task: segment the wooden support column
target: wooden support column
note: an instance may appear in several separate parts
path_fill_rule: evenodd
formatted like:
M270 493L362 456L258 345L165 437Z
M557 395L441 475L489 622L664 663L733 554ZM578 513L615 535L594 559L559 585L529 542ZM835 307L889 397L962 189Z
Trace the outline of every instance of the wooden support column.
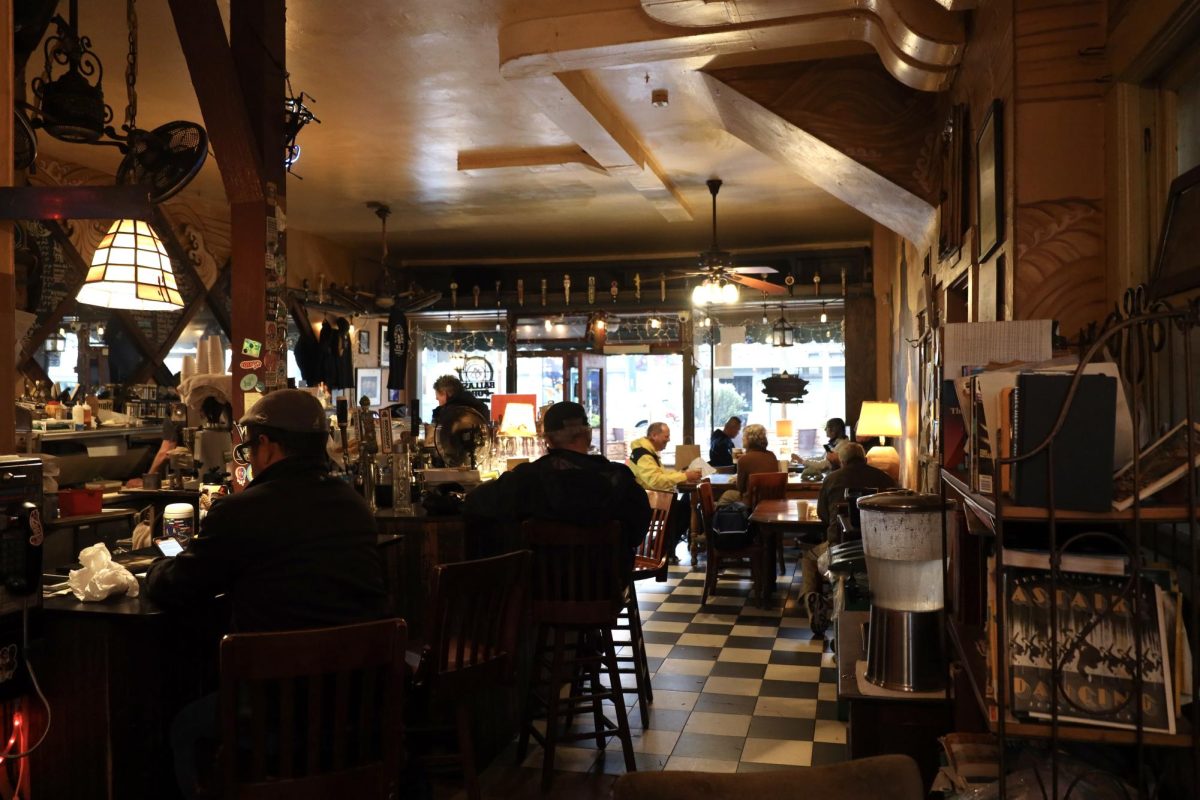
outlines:
M0 368L0 455L15 452L15 430L16 366L13 359L15 348L15 270L13 222L0 221L0 353L4 366ZM14 180L13 157L14 128L13 111L15 73L13 40L14 34L13 0L0 0L0 41L7 45L0 49L0 143L5 143L0 149L0 187L12 187Z

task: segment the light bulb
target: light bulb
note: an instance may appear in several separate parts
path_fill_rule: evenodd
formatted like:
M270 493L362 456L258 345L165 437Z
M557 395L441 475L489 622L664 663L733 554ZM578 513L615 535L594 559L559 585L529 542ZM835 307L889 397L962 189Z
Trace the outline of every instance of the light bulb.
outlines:
M728 304L734 304L738 302L739 298L739 292L736 284L730 282L725 284L720 289L721 302Z
M552 323L550 319L546 319L544 322L545 331L550 332L552 329Z
M827 316L824 305L822 305L822 311L820 315L820 323L827 323Z
M661 328L661 321L656 317L652 317L649 321L651 328L656 330Z
M698 285L693 289L691 298L693 305L700 306L705 304L708 302L707 295L707 281Z
M770 325L769 320L767 315L764 311L764 313L761 320L761 324L766 325Z
M503 324L500 322L498 320L494 328L498 331L502 331L503 329Z
M595 322L595 329L601 331L605 330L606 326L605 320L598 318Z
M105 334L105 329L104 325L98 325L96 331L97 337L103 337Z
M452 326L451 324L448 320L445 326L445 332L449 333L452 332Z

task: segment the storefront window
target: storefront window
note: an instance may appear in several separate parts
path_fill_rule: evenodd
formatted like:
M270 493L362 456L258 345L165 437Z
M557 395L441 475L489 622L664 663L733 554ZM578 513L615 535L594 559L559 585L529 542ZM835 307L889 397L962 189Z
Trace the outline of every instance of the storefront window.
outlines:
M628 456L630 443L645 434L647 425L652 422L665 422L671 427L672 441L664 455L667 462L673 459L674 445L684 443L683 357L679 354L622 354L605 356L605 410L607 453L610 458L621 460Z
M452 326L451 331L417 328L417 389L422 420L430 421L432 409L437 405L433 384L439 376L449 374L459 378L469 393L488 401L493 394L504 391L507 371L507 345L505 332L495 330L493 326L486 330L457 328Z
M795 344L791 347L774 347L770 341L771 325L778 312L770 316L767 325L758 321L743 325L718 324L711 328L696 327L696 359L695 440L705 451L713 427L721 427L730 416L740 416L745 424L756 423L766 425L772 450L798 453L803 456L819 454L825 421L831 417L845 417L845 363L841 311L829 308L826 323L795 319ZM785 405L767 402L761 380L784 370L808 381L807 393L800 402ZM786 441L775 437L776 421L786 418L792 421L793 435Z

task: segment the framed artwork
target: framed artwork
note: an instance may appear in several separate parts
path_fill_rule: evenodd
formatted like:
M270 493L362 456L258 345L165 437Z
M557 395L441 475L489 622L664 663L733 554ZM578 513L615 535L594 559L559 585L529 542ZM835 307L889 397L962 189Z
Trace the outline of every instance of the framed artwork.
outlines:
M1200 286L1200 263L1195 256L1200 249L1200 225L1196 224L1200 217L1200 165L1176 177L1171 184L1158 252L1149 293L1152 299L1157 299Z
M382 377L380 368L359 368L356 376L357 398L367 397L371 406L382 406Z
M998 99L993 101L982 123L976 143L976 179L978 219L978 261L982 262L989 258L1002 241L1004 220L1004 191L1002 134L1003 126L1002 103Z
M358 352L360 354L370 354L370 342L369 331L364 329L357 332Z
M390 359L391 343L388 337L388 322L380 322L379 327L378 339L380 346L380 368L386 368L390 367Z
M969 173L968 148L963 145L967 135L967 105L957 104L952 107L943 128L942 137L942 181L940 225L938 256L941 261L957 260L964 237L964 231L970 212Z

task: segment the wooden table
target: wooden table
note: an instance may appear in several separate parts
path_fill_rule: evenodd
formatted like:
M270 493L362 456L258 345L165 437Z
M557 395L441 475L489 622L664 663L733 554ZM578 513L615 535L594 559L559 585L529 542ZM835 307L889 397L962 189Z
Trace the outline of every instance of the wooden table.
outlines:
M763 578L762 597L764 606L771 601L775 583L777 543L778 537L790 532L794 533L806 530L824 530L826 526L816 515L815 501L792 499L762 500L755 506L749 521L756 524L763 538L763 557L762 574Z
M700 482L684 482L677 485L676 491L684 495L690 511L689 542L689 550L693 566L697 563L699 534L703 532L702 524L696 511L694 493ZM814 505L821 489L822 480L802 480L799 474L790 474L785 492L788 498L810 500ZM714 504L725 491L737 488L737 474L716 473L702 480L712 485Z

